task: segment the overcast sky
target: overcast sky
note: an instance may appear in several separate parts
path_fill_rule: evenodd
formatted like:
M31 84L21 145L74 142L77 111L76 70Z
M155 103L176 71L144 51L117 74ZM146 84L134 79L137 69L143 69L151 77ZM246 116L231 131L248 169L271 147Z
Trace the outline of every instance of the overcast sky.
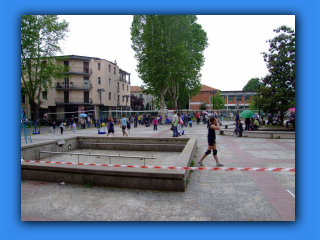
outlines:
M286 24L295 30L295 15L224 15L198 15L198 22L207 33L208 41L209 45L204 52L205 62L201 72L202 76L201 83L223 91L232 90L241 90L247 83L252 78L256 77L260 78L265 76L268 72L264 61L261 52L267 52L269 46L266 41L275 37L277 34L272 30ZM120 15L116 16L108 15L60 15L59 20L65 19L69 24L69 31L65 40L60 43L64 54L69 55L77 55L102 58L113 62L116 60L119 67L127 72L131 73L131 86L142 85L143 81L138 76L136 69L137 62L134 57L134 52L131 48L131 40L130 29L133 17L132 15Z

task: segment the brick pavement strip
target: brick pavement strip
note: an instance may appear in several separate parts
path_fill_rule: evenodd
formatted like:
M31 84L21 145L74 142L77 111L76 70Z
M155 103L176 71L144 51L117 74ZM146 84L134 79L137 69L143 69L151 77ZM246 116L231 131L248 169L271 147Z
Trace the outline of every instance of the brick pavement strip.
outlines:
M190 173L189 183L186 192L167 192L144 190L111 188L94 186L87 188L82 185L69 184L61 185L49 182L21 181L21 221L28 221L295 221L295 199L287 190L295 194L295 173L247 172L200 171L195 171ZM235 138L217 135L218 159L228 167L264 167L271 168L276 167L295 168L295 141L291 139L269 139ZM198 140L197 152L194 161L198 161L207 148L206 139L206 125L195 125L191 128L185 128L186 137L191 136L196 136ZM154 132L152 127L144 127L132 128L129 137L170 137L173 133L169 130L169 125L158 125L158 131ZM38 142L55 139L62 139L75 133L67 131L63 135L57 134L50 134L32 135L33 142ZM76 132L76 135L89 136L97 136L97 129L92 128ZM214 168L215 162L211 153L204 161L205 166ZM121 136L121 130L116 127L116 136ZM20 145L25 145L23 136Z

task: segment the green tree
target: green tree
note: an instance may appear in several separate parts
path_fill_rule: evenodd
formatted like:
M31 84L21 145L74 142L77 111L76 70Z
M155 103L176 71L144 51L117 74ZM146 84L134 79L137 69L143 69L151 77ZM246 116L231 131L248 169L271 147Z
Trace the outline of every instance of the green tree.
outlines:
M200 106L200 110L207 110L206 102L203 102Z
M145 98L139 98L136 96L132 94L131 93L130 99L131 107L134 111L139 110L140 110L143 105L144 99Z
M259 78L253 78L249 80L247 84L243 87L242 91L255 91L259 88L258 84L259 82Z
M256 106L260 106L263 111L267 113L276 113L280 111L280 124L283 125L283 119L284 113L288 108L292 107L292 103L295 102L295 31L286 26L282 26L277 29L273 30L280 35L268 41L270 45L269 53L263 53L264 61L265 61L269 72L267 76L263 78L263 85L260 89L260 97L258 93L254 98Z
M225 101L224 97L221 96L221 91L216 91L218 92L214 95L214 99L211 95L210 100L213 107L213 111L215 108L216 110L223 109L225 105Z
M52 78L62 78L63 76L64 69L63 65L58 64L59 58L53 56L58 52L62 52L57 41L64 39L68 30L68 23L64 22L58 22L58 17L55 15L21 15L21 79L25 86L31 108L33 122L34 120L35 122L36 114L39 110L40 105L42 104L41 97L42 91L47 91L52 88Z
M201 89L200 78L200 69L204 61L203 52L207 44L207 40L206 33L202 30L201 25L196 23L196 16L154 15L145 15L141 16L134 16L131 29L132 48L135 52L135 57L138 61L137 70L144 83L141 87L145 94L152 94L155 98L155 102L159 102L161 111L164 110L165 101L165 97L173 103L174 108L178 108L178 100L182 101L198 93ZM164 112L160 113L164 116Z

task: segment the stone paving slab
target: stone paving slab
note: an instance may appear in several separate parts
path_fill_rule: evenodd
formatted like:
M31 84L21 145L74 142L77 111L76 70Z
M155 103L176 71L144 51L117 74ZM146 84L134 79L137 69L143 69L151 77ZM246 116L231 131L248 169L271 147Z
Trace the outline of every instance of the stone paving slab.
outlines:
M31 181L21 181L21 221L28 221L180 221L295 221L295 173L269 172L244 172L204 171L191 171L188 186L185 192L172 192L113 188L92 186L87 189L84 185L70 184L60 185L56 183ZM235 138L217 135L218 159L228 167L295 167L295 139L287 139ZM195 164L207 149L207 130L204 124L195 125L191 128L184 128L186 136L196 136L198 144L194 160ZM153 128L140 126L136 129L132 128L128 137L171 137L170 125L160 125L157 132L153 132ZM36 136L32 136L33 142L38 142L61 139L75 135L88 136L98 136L96 129L84 129L75 133L67 131L62 135L58 134L43 134ZM204 161L205 166L212 167L216 165L211 153ZM116 127L116 136L121 136L121 130ZM22 136L21 145L26 144ZM171 162L162 162L166 164Z

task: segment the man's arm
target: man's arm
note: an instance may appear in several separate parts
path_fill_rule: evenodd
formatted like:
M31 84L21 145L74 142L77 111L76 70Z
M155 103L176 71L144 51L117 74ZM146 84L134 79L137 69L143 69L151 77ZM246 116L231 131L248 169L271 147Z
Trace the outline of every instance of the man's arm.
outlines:
M218 125L217 119L214 123L214 124L211 125L210 128L216 130L220 130L219 123Z

